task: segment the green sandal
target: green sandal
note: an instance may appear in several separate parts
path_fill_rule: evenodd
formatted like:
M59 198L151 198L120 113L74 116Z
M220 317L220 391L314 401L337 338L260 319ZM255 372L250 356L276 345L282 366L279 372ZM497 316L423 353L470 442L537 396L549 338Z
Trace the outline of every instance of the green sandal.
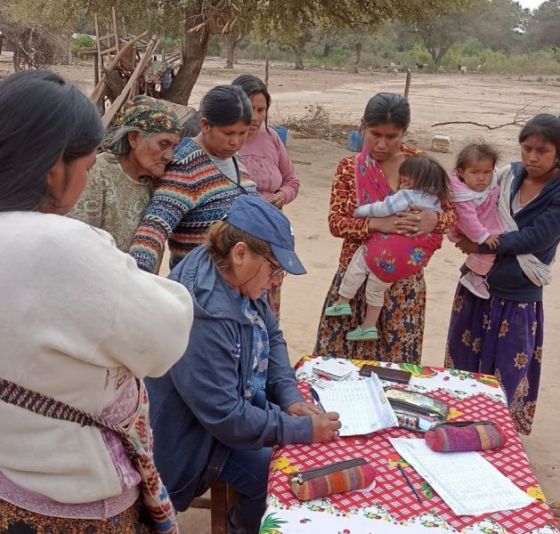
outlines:
M376 327L363 328L362 326L358 326L357 328L351 331L346 334L346 339L350 341L363 341L374 340L378 339L378 332Z
M324 314L326 316L349 316L353 313L351 307L349 303L336 303L326 308Z

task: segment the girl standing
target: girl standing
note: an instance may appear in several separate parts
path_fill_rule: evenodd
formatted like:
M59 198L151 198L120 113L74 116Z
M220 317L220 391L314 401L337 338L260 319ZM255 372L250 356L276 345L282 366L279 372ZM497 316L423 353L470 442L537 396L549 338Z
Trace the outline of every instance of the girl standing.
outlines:
M239 153L248 170L251 179L256 182L258 193L266 200L281 209L284 205L294 201L299 191L300 183L295 173L294 166L283 143L274 129L268 127L267 121L271 100L267 87L261 79L252 75L242 75L233 80L232 85L240 87L250 99L253 111L252 121L249 130L246 141L240 149ZM279 320L280 311L281 279L278 284L273 285L268 294L268 301L275 315Z
M550 266L554 259L560 238L560 118L550 114L539 114L526 124L519 136L522 161L511 163L499 171L500 195L499 207L500 217L506 233L500 235L495 249L491 250L488 245L474 243L466 239L457 243L464 253L496 253L496 260L487 277L491 299L479 299L459 283L453 306L447 344L446 366L471 371L495 374L505 391L512 416L518 432L530 434L536 407L541 368L544 322L542 300L543 286L551 282Z

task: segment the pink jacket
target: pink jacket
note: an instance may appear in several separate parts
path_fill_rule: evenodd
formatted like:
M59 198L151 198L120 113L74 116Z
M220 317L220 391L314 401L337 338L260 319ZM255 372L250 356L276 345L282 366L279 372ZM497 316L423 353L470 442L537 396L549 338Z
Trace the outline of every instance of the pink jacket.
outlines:
M498 235L503 233L503 228L498 215L498 199L500 189L495 176L488 188L481 192L474 191L461 181L457 174L453 172L451 179L452 198L457 214L457 225L449 235L450 241L457 241L464 236L481 245L490 235Z
M263 122L255 137L244 144L239 152L252 180L257 184L257 192L266 199L276 192L281 191L285 194L288 203L294 200L299 191L300 183L295 173L294 166L281 140L275 130L270 126L267 131Z

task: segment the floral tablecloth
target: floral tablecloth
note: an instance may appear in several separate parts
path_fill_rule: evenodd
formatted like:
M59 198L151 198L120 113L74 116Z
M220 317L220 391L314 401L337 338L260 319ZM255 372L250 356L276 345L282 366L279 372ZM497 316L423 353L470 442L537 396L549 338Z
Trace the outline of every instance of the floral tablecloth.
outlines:
M267 508L261 528L261 534L354 534L440 531L489 534L534 532L540 534L559 533L558 526L545 500L511 419L503 393L493 376L450 369L423 367L407 364L377 363L383 366L403 369L413 373L408 389L430 394L448 403L450 407L449 420L492 420L500 425L507 437L507 443L502 449L480 453L520 488L535 499L532 504L522 509L479 516L455 516L451 510L422 478L400 458L389 442L388 437L418 437L419 434L399 428L389 429L366 436L340 438L325 444L291 445L277 448L273 455L269 477ZM365 457L376 469L376 484L373 489L334 495L328 498L301 503L295 498L288 484L291 473L354 457ZM317 379L311 370L313 358L304 357L296 367L300 390L309 397L309 385ZM403 466L421 497L421 503L417 500L399 471L398 464ZM376 362L353 360L357 367Z

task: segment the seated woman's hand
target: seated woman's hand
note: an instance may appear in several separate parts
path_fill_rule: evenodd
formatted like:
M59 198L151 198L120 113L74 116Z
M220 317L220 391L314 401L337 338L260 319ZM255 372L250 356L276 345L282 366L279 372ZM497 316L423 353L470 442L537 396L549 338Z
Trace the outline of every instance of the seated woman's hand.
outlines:
M287 407L285 411L287 414L293 416L320 415L322 412L316 405L310 402L300 401L292 404Z
M396 223L397 233L401 234L405 234L411 237L416 237L430 232L434 230L437 224L438 218L437 213L432 210L420 208L413 206L407 211L396 214L398 219Z
M313 442L320 442L329 441L338 436L338 431L341 427L341 423L339 419L339 414L336 412L329 412L318 415L312 415L311 417L313 428Z

